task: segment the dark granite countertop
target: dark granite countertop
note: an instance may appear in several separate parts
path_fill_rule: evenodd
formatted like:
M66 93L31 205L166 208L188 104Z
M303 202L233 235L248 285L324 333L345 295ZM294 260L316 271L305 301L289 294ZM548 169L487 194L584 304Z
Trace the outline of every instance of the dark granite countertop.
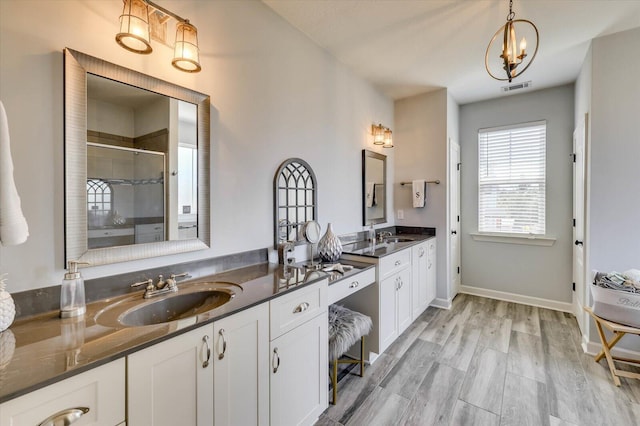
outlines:
M368 241L360 241L349 244L343 245L343 254L348 254L376 258L384 257L385 256L415 245L435 237L435 235L415 234L403 234L405 233L393 235L393 236L406 241L377 243L373 244Z
M96 316L103 309L122 299L131 297L131 293L102 300L87 304L87 313L78 319L60 319L55 311L16 321L8 330L0 334L0 403L4 402L76 374L83 372L193 329L269 300L287 292L298 289L328 277L331 284L373 266L345 260L344 264L352 264L354 268L342 274L335 272L309 271L302 267L286 267L276 264L263 263L199 278L190 282L179 283L179 287L189 287L208 282L226 282L235 284L242 288L231 301L215 309L191 318L154 325L137 327L110 327L96 323ZM11 350L15 340L15 350ZM142 290L139 295L142 301Z

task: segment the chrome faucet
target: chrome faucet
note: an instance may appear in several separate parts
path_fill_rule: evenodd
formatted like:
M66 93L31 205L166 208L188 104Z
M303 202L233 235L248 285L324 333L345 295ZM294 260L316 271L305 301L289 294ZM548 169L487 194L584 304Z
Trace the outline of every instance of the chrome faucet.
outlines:
M144 295L143 293L143 298L147 299L164 294L178 291L178 288L176 278L185 277L191 277L187 272L179 274L171 274L167 280L164 280L163 275L158 275L158 281L155 285L151 279L131 284L130 287L136 287L146 285Z
M383 242L385 238L390 237L393 235L391 232L387 231L383 231L378 234L378 242Z

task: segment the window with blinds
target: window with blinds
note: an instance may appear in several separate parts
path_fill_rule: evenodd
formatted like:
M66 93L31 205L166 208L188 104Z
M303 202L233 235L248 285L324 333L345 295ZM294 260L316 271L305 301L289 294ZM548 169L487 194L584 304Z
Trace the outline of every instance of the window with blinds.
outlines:
M479 207L478 232L495 233L524 234L545 235L546 121L535 122L497 128L481 129L478 134L479 150Z

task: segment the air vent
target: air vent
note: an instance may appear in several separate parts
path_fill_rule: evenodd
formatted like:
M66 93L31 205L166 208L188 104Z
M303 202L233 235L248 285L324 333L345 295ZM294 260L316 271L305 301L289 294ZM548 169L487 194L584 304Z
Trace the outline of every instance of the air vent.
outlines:
M530 81L526 81L528 82L519 83L501 87L502 92L511 92L511 91L523 89L531 87L532 82Z

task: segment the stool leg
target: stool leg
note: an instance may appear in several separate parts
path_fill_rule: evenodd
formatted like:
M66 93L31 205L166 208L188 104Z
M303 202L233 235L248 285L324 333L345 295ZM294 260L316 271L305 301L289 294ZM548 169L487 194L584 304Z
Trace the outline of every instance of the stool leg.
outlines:
M601 325L599 321L596 321L597 330L603 346L603 350L606 357L609 368L614 381L614 384L619 387L621 386L620 380L615 372L615 366L611 355L609 350L610 348L603 330Z
M338 361L337 359L333 361L333 367L332 384L332 388L333 396L332 405L335 405L337 402L337 387L338 379L337 381L338 371Z
M615 332L615 337L611 340L613 341L607 343L608 348L611 349L625 334L626 333L619 332ZM605 356L604 350L603 350L595 357L595 361L598 362Z
M365 338L363 335L361 338L361 344L360 363L360 377L364 377L365 361Z

